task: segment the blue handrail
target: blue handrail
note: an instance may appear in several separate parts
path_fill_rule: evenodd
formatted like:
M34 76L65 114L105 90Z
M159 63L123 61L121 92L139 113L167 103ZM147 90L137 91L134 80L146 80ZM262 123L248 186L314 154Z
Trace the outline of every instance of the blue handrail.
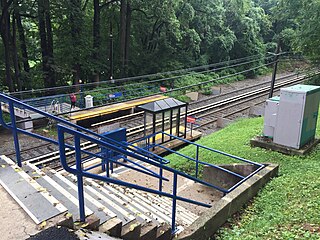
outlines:
M207 147L177 136L164 132L160 131L153 134L147 136L134 142L138 143L141 141L147 141L149 143L145 146L147 150L157 147L164 149L168 152L170 152L191 161L195 162L196 166L195 165L196 171L195 177L198 178L199 172L199 165L202 165L212 167L237 177L241 179L237 184L228 189L227 189L225 193L229 193L242 183L251 177L265 167L265 165L252 161L230 154L211 148ZM219 166L202 161L199 158L199 153L200 149L204 149L236 160L250 164L257 167L257 168L254 172L247 176L243 176L227 169ZM164 143L158 143L160 144L154 143L150 144L149 139L153 139L156 135L160 134L165 135L172 139L176 139L190 145L196 146L196 157L194 158L173 150L169 148L162 145ZM164 139L164 137L161 138Z
M14 135L14 142L16 146L16 150L17 164L21 167L21 160L19 148L19 144L18 137L16 133L20 132L51 143L58 145L58 142L49 138L44 137L38 134L32 133L27 133L27 131L21 129L16 127L16 124L14 112L14 104L18 105L18 106L23 108L28 109L36 113L38 113L50 119L57 121L58 123L62 123L66 125L80 130L96 137L98 137L117 146L120 146L125 149L130 148L130 151L138 153L142 155L148 155L150 159L154 160L159 162L168 163L169 161L155 154L144 149L134 145L130 143L124 143L116 141L105 136L102 136L96 133L78 125L72 123L64 119L46 112L40 110L2 93L0 93L0 100L9 103L9 107L11 119L11 123L10 125L5 122L3 118L2 110L0 108L0 124L7 128L12 130Z
M0 124L7 128L12 130L14 139L17 160L17 164L21 167L21 160L18 133L22 133L51 143L59 145L60 156L61 164L65 170L77 176L78 180L80 211L81 220L83 221L85 217L84 207L83 184L83 177L87 177L136 189L164 196L171 198L173 202L172 211L172 230L175 231L176 201L178 200L206 207L210 207L210 205L189 199L177 196L177 189L178 175L209 187L213 188L226 194L233 190L242 183L262 169L265 165L257 163L217 150L206 147L176 136L163 132L159 132L144 138L148 143L147 148L140 148L132 143L116 141L105 136L100 135L85 128L69 122L66 120L35 108L0 92ZM102 158L103 162L92 167L109 166L110 162L114 164L115 160L80 148L80 139L85 139L100 146L121 154L127 157L132 166L118 162L117 163L123 166L142 173L159 179L159 191L123 181L110 178L109 174L109 169L107 169L107 176L102 176L88 172L88 169L82 169L82 153L89 155L87 156ZM149 151L150 147L156 146L161 147L169 151L171 150L159 144L150 145L149 139L154 137L158 134L166 135L173 139L177 139L196 146L196 159L178 153L178 155L184 157L189 160L196 162L196 177L191 176L183 172L171 168L167 166L168 160ZM15 106L33 111L58 122L58 141L18 128L16 123L14 110ZM250 175L245 177L218 166L204 162L199 160L199 150L201 148L238 160L260 167ZM242 180L227 190L222 188L198 179L198 172L199 164L214 167L238 177ZM163 170L173 173L173 186L172 193L167 193L162 191L162 180L168 181L168 179L163 177ZM75 168L69 166L66 159L66 149L75 150L76 164ZM1 106L2 102L8 103L11 120L11 124L4 121ZM159 174L144 167L144 166L133 161L131 159L139 160L160 169ZM65 133L69 134L74 136L74 146L66 143L64 137Z
M102 181L140 190L158 195L167 197L173 199L172 212L172 227L173 233L176 229L175 217L176 215L176 201L178 200L197 205L205 207L211 207L211 205L205 203L182 197L177 196L177 192L178 176L184 177L195 181L202 184L206 183L201 180L197 179L177 170L175 170L166 166L163 166L159 163L152 161L145 160L144 162L149 164L155 167L162 168L174 174L173 181L173 186L172 193L173 194L145 187L120 180L114 179L107 176L103 176L96 174L91 173L82 168L82 163L81 152L83 152L80 146L80 139L84 139L97 144L102 147L107 148L111 146L105 142L87 135L79 131L72 129L66 127L58 124L58 136L60 155L60 160L63 167L66 171L73 174L77 176L78 187L78 191L80 214L80 220L85 222L85 208L83 191L83 177L86 177ZM67 162L66 153L65 134L68 134L74 136L75 149L76 153L76 168L70 167ZM134 160L139 156L132 156Z

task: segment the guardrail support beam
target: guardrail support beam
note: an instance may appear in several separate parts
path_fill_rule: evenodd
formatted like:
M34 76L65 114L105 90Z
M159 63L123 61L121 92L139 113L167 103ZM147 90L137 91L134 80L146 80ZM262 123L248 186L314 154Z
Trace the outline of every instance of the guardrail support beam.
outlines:
M14 144L16 153L16 157L17 163L19 167L22 167L21 156L20 151L20 147L19 142L17 129L15 115L14 111L14 107L13 102L10 101L9 103L9 107L11 122L11 127L14 139Z

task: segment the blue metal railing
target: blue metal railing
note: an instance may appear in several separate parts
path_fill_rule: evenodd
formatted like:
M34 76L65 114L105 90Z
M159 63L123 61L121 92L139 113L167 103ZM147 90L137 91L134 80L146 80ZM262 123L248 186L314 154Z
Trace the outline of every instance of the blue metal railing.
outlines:
M212 185L203 181L171 168L156 162L147 159L146 157L143 162L158 168L163 169L173 174L172 194L162 191L149 188L139 185L111 178L108 176L102 176L88 172L88 169L83 169L82 164L82 159L81 155L84 151L80 148L80 139L84 139L105 148L122 153L123 149L114 146L98 139L89 136L76 130L68 128L58 124L58 134L60 154L60 160L63 167L66 171L77 176L80 218L81 222L85 220L85 208L83 191L83 178L86 177L127 187L167 197L172 199L172 227L173 233L176 229L176 202L177 200L205 207L211 207L211 205L183 197L177 195L178 176L183 177L208 186ZM71 135L74 137L76 157L76 163L75 168L68 165L66 155L65 133ZM169 181L169 180L156 173L151 170L153 176L161 180ZM131 154L132 159L141 160L141 159L138 155L134 156L136 154ZM89 155L99 157L99 154L92 153ZM95 166L100 168L100 164ZM221 189L219 190L223 191L225 190Z
M200 165L204 166L208 166L222 171L232 175L241 179L237 184L228 189L225 189L224 193L229 193L242 183L251 177L265 167L265 165L242 158L228 153L204 146L180 137L164 132L161 131L154 133L134 142L137 143L142 142L146 142L145 149L148 150L153 149L157 147L164 149L166 152L170 152L188 160L195 162L195 177L198 178L199 174L199 167ZM200 160L200 150L202 149L211 152L219 154L238 161L247 163L257 167L257 168L254 172L247 176L243 176L227 169L216 165L205 162ZM195 153L195 157L188 156L179 152L177 152L172 149L165 146L164 145L167 141L162 142L158 144L151 139L158 135L162 135L160 139L165 139L166 135L170 141L175 139L187 144L192 145L196 147Z
M134 152L138 153L143 156L148 156L151 160L164 163L168 163L169 161L155 154L144 149L134 145L135 144L119 142L104 136L102 136L96 133L78 125L72 123L64 119L59 117L38 109L0 92L0 124L4 127L8 129L12 130L13 134L16 153L17 164L21 167L21 160L19 144L18 133L20 133L51 143L58 145L58 141L50 138L45 137L41 135L18 128L16 122L14 111L14 107L17 107L21 109L27 109L44 116L57 122L84 132L90 135L101 138L104 141L111 143L124 149L130 150L130 152ZM9 109L11 121L10 123L5 123L2 112L1 107L2 102L9 104ZM67 146L70 148L73 146Z
M156 133L141 140L148 142L147 146L144 148L139 147L132 143L116 141L107 137L103 136L56 116L47 113L2 93L0 93L0 124L11 130L13 134L16 153L17 163L21 168L21 160L18 133L21 133L51 143L59 145L61 164L65 170L77 176L78 180L79 203L81 220L84 221L85 217L84 207L83 184L83 177L86 177L148 192L171 198L173 203L172 208L172 230L175 231L176 227L176 201L178 200L206 207L210 207L210 205L182 197L177 196L177 190L178 176L186 178L215 189L225 194L231 191L264 167L264 165L260 164L232 155L194 143L170 134L163 132ZM149 151L150 148L157 147L163 148L167 151L175 153L174 151L160 144L153 143L150 139L154 137L158 134L162 134L163 138L167 135L171 139L177 139L196 146L196 159L179 153L175 154L195 162L196 166L196 178L185 173L171 168L167 166L168 160ZM16 122L14 112L14 107L24 108L40 114L59 123L58 126L58 141L47 137L18 128ZM255 165L259 168L248 176L245 177L218 166L204 162L199 159L199 153L200 149L204 149L213 152L238 160ZM113 179L109 176L109 164L116 163L125 167L152 177L159 179L159 191L134 184L119 180ZM225 189L206 182L198 178L199 165L204 165L216 168L240 178L241 180L231 188ZM80 144L81 139L89 141L102 148L106 148L126 157L130 164L122 163L106 156L103 156L99 153L93 153L88 150L81 149ZM172 193L162 192L162 181L170 181L163 176L163 170L173 173L173 180ZM82 164L83 161L82 154L97 158L103 158L102 162L93 166L83 169ZM66 158L66 149L75 150L76 162L76 167L74 168L68 166ZM2 102L8 103L11 120L11 123L6 123L3 118L1 107ZM105 166L106 176L99 175L88 172L91 169ZM65 142L65 133L74 136L74 146ZM159 173L151 170L143 166L143 164L149 164L159 169ZM141 161L141 165L136 160Z

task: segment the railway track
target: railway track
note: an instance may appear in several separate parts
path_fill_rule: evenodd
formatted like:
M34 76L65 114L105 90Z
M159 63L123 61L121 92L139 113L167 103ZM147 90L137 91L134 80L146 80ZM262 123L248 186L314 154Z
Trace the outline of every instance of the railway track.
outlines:
M226 118L232 120L234 119L234 115L245 112L250 110L251 106L262 105L268 97L270 88L265 86L264 88L240 95L234 98L230 98L227 104L223 101L211 105L206 108L202 107L198 108L193 111L191 109L190 113L195 115L197 118L201 119L199 126L196 126L195 129L208 131L208 126L213 125L212 128L216 128L215 124L219 118ZM281 87L288 86L294 84L300 83L305 80L305 76L301 76L296 78L292 80L290 79L282 82L275 85L275 93L279 91ZM204 108L207 112L202 112Z
M264 98L265 101L268 95L270 90L270 86L262 87L262 88L243 93L230 97L225 98L219 101L212 102L201 106L192 108L188 110L188 115L199 119L208 118L215 118L211 120L205 121L204 125L209 125L209 122L215 123L217 118L222 116L214 117L221 112L233 107L238 107L243 104L247 104L260 98ZM280 82L275 85L275 90L279 89L282 87L288 86L302 82L306 79L305 75L301 76L297 76L297 74L292 74L288 76L281 79L284 80ZM139 125L128 129L128 136L132 136L139 133L143 131L145 125L141 124ZM209 99L201 100L201 102L206 102L218 99L217 97L213 97ZM243 89L250 89L257 86L251 86ZM181 118L184 118L184 113L181 113ZM193 105L200 105L196 101ZM147 129L151 129L151 126L148 126ZM160 124L161 120L156 123ZM264 84L259 84L257 85L261 86ZM226 93L225 96L226 96L230 93ZM234 93L239 91L233 91ZM315 74L319 74L318 72Z
M239 89L216 96L206 98L190 104L190 108L188 114L200 119L199 124L195 129L208 133L215 131L217 129L216 124L218 118L220 117L233 119L236 114L241 114L251 108L249 106L262 104L266 99L270 89L270 86L263 86L270 83L260 83L255 85ZM21 154L23 161L28 161L39 166L44 167L49 166L54 168L54 163L59 160L59 154L58 147L49 143L28 148L21 151ZM123 121L119 126L127 128L128 138L132 140L137 138L137 134L141 136L144 128L141 115L144 113L135 113L130 115L121 117L114 120L105 121L104 123L106 124ZM290 74L290 75L280 78L275 86L275 90L278 90L283 87L302 82L310 76L305 74L299 76L298 74ZM86 142L81 143L83 148L88 150L96 148L96 145ZM73 150L68 150L68 156L73 156ZM10 157L15 156L15 151L6 155ZM317 70L312 76L320 74ZM127 118L131 119L128 124ZM182 118L184 117L184 113L182 113ZM151 125L146 127L150 129Z

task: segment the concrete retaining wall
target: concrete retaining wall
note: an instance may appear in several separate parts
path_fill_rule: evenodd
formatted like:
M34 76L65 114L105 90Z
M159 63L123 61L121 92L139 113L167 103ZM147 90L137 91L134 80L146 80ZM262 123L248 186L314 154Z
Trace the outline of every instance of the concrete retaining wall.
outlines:
M270 164L265 168L263 169L257 174L246 181L240 186L225 196L207 211L203 214L190 226L183 231L178 237L178 239L189 240L206 240L210 238L227 220L231 216L242 208L249 200L253 198L264 185L274 177L278 175L278 170L279 166L274 164Z

